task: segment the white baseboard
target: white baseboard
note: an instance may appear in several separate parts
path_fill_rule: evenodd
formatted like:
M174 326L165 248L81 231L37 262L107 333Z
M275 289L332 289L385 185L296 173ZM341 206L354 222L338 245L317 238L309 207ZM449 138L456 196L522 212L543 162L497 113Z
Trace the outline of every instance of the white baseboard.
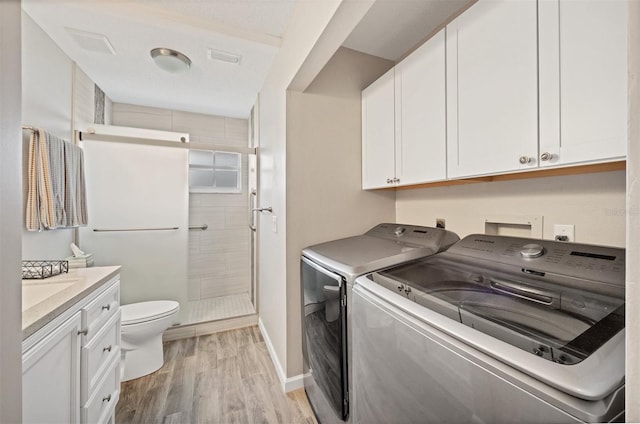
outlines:
M261 319L259 317L258 321L258 325L273 363L282 388L283 392L286 393L299 389L303 387L303 374L298 375L293 377L287 378L283 368L275 352L275 350Z

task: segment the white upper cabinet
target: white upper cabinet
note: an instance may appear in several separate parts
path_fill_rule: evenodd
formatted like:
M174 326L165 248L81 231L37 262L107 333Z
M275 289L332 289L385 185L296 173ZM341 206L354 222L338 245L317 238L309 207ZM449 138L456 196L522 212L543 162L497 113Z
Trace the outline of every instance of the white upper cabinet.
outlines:
M394 69L391 69L362 92L362 188L367 189L389 187L391 180L395 178L395 168L394 157L395 153L394 94Z
M535 0L501 1L481 0L447 26L447 131L448 177L452 178L505 172L536 167L538 152L538 85L537 62L537 5Z
M363 189L369 189L405 185L444 180L446 176L446 129L445 66L445 35L443 29L395 67L362 92L363 139Z
M395 116L396 132L395 143L396 183L400 185L416 184L446 179L446 116L445 51L445 34L443 29L395 67Z
M540 18L540 142L541 166L558 165L605 160L622 159L626 156L627 128L627 2L606 0L573 1L563 0L546 0L539 3Z

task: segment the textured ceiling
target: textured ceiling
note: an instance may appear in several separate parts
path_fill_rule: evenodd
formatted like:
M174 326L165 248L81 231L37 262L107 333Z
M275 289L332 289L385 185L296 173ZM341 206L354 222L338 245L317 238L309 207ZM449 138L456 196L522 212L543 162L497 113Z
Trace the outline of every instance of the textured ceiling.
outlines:
M113 101L118 102L236 117L247 117L280 46L281 38L295 2L291 0L121 0L50 1L34 0L22 0L23 9L60 47L73 60L98 84ZM170 74L158 68L152 60L149 53L154 47L165 47L177 50L187 55L192 61L191 70L181 74ZM69 28L105 35L113 46L116 56L82 49L65 28ZM239 65L209 60L206 55L209 48L240 55L242 59Z
M117 102L235 117L247 117L277 54L296 1L333 1L324 0L22 0L23 9L89 77L93 79L112 100ZM396 62L470 0L377 0L344 43L346 47ZM181 74L170 74L158 68L150 57L150 50L157 47L171 48L186 54L192 61L191 70ZM75 41L68 29L106 35L116 55L84 49ZM211 48L242 56L240 64L236 65L207 59L207 51Z

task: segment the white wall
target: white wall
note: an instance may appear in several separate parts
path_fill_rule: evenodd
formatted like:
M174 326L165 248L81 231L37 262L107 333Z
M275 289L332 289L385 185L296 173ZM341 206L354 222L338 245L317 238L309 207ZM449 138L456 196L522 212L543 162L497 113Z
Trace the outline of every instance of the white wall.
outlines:
M21 423L21 400L22 396L21 369L21 307L20 264L22 212L21 165L21 73L20 40L21 36L20 1L0 1L0 8L0 247L0 423Z
M287 99L287 242L287 343L288 347L287 372L289 377L303 373L302 354L300 283L300 253L303 248L310 245L363 233L379 222L395 222L395 195L393 191L362 191L361 184L361 90L393 66L392 62L344 48L340 48L304 93L289 91Z
M260 174L259 191L260 207L273 206L273 214L261 213L258 220L259 262L259 274L258 305L261 327L267 340L277 371L281 379L289 375L287 368L287 323L288 315L291 311L287 311L286 262L286 161L286 89L340 4L340 0L326 0L324 1L305 1L297 2L289 22L289 26L283 38L282 47L275 59L270 72L260 93L259 122L259 152ZM277 220L275 233L272 227L272 217Z
M434 226L436 218L445 218L447 227L462 237L472 233L485 233L485 219L497 216L543 216L543 239L553 239L553 224L574 224L576 242L625 247L625 175L623 171L592 174L470 184L466 185L397 191L397 222Z
M640 344L640 193L640 18L640 1L630 1L629 24L630 37L629 50L629 101L630 105L629 114L629 139L627 163L627 201L626 205L627 233L627 249L626 272L627 285L626 298L626 418L627 422L640 422L640 364L639 360Z
M70 141L72 137L72 99L73 63L51 39L27 14L22 12L22 123L40 128L59 137ZM27 231L23 223L22 254L23 259L63 259L71 254L69 244L73 241L74 229L62 229L38 232ZM23 176L26 176L27 167L29 131L23 131ZM26 194L26 178L24 178L23 189Z

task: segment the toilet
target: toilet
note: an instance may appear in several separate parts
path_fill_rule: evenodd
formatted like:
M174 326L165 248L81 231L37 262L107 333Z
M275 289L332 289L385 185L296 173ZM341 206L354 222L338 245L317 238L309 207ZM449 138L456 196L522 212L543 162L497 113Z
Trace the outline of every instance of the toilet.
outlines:
M163 332L172 325L175 317L179 310L179 303L174 301L166 301L152 301L129 304L121 306L121 344L122 348L121 381L127 381L147 375L161 368L164 363L162 339Z

